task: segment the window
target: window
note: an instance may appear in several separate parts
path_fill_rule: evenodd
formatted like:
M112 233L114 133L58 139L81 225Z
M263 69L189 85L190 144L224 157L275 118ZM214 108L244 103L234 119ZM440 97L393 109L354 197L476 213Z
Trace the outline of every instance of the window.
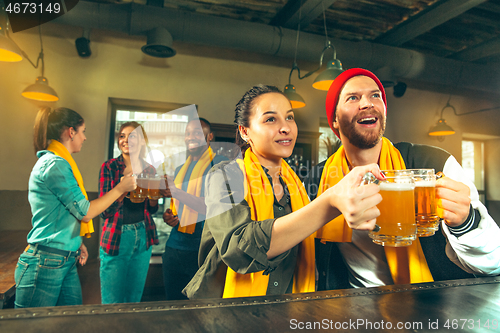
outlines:
M123 123L130 121L135 121L141 124L148 136L150 152L145 160L154 166L152 159L159 161L165 159L165 173L173 176L176 166L183 162L182 156L181 152L185 151L184 135L186 126L189 120L194 116L196 116L195 112L186 112L178 109L188 106L183 104L167 103L120 99L110 98L111 116L111 122L109 140L108 158L117 158L121 153L117 145L117 135L115 134ZM158 231L159 244L153 246L153 255L161 255L164 251L165 244L170 234L171 227L164 223L162 215L165 210L170 206L170 198L160 198L158 202L159 208L157 212L153 216ZM180 160L173 158L164 158L170 156L180 156Z
M478 190L480 199L483 204L486 204L485 178L484 171L484 142L477 140L462 140L462 166L468 176L473 182Z
M326 118L320 118L320 125L319 130L320 134L319 141L319 152L318 161L321 162L325 160L335 152L341 146L341 142L335 134L331 129Z

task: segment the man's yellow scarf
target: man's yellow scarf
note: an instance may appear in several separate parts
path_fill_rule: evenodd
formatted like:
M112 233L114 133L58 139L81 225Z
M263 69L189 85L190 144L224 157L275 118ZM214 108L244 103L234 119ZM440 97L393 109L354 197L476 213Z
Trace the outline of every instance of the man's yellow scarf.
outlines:
M250 208L252 220L257 221L274 218L274 195L272 186L266 174L252 150L248 149L245 153L244 160L237 160L246 178L245 187L246 191L245 198ZM235 297L258 296L266 295L270 275L263 275L263 271L254 273L242 274L237 273L228 266L223 296L225 298ZM315 292L315 263L314 234L300 242L293 282L293 293L310 292ZM292 210L296 211L309 203L309 199L300 179L283 159L281 165L281 176L287 187L290 194Z
M419 283L424 282L432 282L433 279L429 269L418 238L408 247L384 247L385 252L393 280L395 284ZM337 152L329 157L324 167L318 191L318 196L329 188L336 184L350 171L345 153L344 147L342 145ZM323 243L327 241L332 242L351 242L352 231L346 224L342 215L327 224L317 232L317 238L320 238ZM382 138L382 146L379 161L379 165L382 170L397 170L406 169L404 161L400 153L387 138Z
M200 197L201 195L201 190L204 178L203 177L204 173L209 166L211 162L216 155L210 147L209 147L198 160L191 173L187 190L186 193ZM195 230L198 217L198 212L185 205L184 206L178 230L179 232L193 234ZM176 187L181 188L187 171L192 160L192 156L189 156L177 175L174 181ZM179 205L179 201L172 198L170 205L173 215L178 215L177 208Z
M56 140L52 140L47 149L47 150L52 152L56 155L66 160L70 165L74 176L82 192L88 201L88 196L86 191L84 187L83 180L82 176L78 168L76 163L67 149L63 144ZM90 238L92 233L94 232L93 223L91 219L89 222L80 221L80 236L84 236Z

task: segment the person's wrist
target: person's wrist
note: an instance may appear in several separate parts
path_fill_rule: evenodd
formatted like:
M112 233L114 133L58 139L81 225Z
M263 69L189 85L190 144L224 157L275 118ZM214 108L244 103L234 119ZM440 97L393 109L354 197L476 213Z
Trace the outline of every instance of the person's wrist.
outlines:
M336 191L333 190L333 187L327 190L328 195L326 196L328 199L329 210L330 209L338 209L338 201L339 199Z
M127 192L122 182L121 182L117 184L115 188L117 188L120 193L123 194L127 193L128 191Z

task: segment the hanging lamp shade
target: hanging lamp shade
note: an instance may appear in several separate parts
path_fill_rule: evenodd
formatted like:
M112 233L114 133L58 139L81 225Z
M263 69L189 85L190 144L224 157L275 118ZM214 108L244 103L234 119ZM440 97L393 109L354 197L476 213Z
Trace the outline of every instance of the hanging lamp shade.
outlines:
M54 89L49 86L48 81L44 76L38 76L35 83L29 86L22 92L22 96L26 97L26 98L39 101L43 101L54 102L59 100L58 96Z
M437 124L430 130L428 134L431 136L444 136L451 135L455 134L455 131L446 123L445 119L441 118L442 119L439 119Z
M335 78L343 72L342 65L338 59L334 59L328 63L325 70L315 78L313 85L312 83L313 88L320 90L328 91Z
M5 35L3 30L0 25L0 61L9 62L18 62L22 60L22 53L19 47L9 38Z
M303 98L296 92L296 88L291 84L287 84L284 89L284 93L285 95L289 100L293 109L303 108L306 104Z

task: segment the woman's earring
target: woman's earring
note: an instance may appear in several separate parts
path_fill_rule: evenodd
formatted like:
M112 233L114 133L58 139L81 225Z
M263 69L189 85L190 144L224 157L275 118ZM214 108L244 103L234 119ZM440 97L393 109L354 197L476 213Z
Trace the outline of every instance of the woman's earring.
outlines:
M71 139L72 142L74 140L72 136Z

